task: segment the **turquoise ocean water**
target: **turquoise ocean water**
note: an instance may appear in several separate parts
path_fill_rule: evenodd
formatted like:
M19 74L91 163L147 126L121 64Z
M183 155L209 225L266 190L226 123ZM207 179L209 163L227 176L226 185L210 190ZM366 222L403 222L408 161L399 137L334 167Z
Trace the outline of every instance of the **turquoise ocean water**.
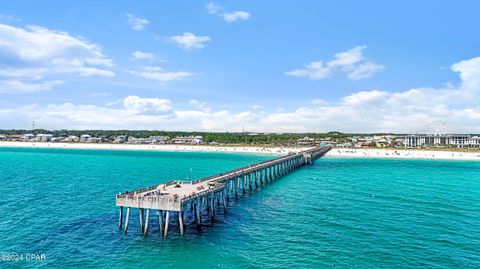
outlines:
M145 238L140 235L137 210L133 212L129 233L125 235L117 229L118 210L115 206L115 193L170 180L190 178L190 167L194 178L198 178L271 158L271 156L236 154L34 149L12 149L0 148L0 254L45 254L45 261L0 261L0 268L310 268L411 268L480 268L480 162L411 160L324 158L287 176L261 190L247 193L246 197L230 202L228 214L219 213L213 224L207 223L199 228L189 224L185 235L181 237L174 222L167 240L158 235L157 219L152 216L150 234Z

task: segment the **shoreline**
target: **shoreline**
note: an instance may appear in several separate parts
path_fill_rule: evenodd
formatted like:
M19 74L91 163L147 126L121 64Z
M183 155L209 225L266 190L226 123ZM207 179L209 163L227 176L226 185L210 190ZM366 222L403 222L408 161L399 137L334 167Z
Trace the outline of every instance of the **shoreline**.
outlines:
M199 152L232 153L248 153L274 155L285 155L291 152L298 152L312 147L297 148L279 147L229 146L194 145L182 145L166 144L162 145L144 144L113 144L91 143L63 143L41 142L23 142L1 141L0 144L0 148L40 148L63 149L101 150L125 150L148 151L179 152Z
M67 143L37 142L22 142L0 141L0 148L40 148L63 149L102 150L126 150L149 151L178 152L204 152L227 153L246 153L253 154L282 155L307 149L312 147L296 147L298 148L282 147L250 146L223 146L201 145L178 145L170 144L162 145L140 144L123 144ZM361 149L339 148L334 148L325 155L328 157L369 158L384 158L407 159L451 160L459 160L480 161L480 150L477 152L472 152L433 150L409 149Z
M476 152L449 151L433 150L405 149L356 149L338 148L334 148L325 155L331 157L339 157L362 158L384 158L407 159L439 160L457 160L480 161L480 151Z

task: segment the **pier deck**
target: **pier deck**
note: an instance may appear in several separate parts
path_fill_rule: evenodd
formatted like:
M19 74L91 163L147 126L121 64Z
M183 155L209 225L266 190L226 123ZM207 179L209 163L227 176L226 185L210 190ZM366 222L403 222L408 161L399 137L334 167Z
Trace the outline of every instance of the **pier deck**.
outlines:
M148 230L148 221L151 209L159 210L160 231L167 235L170 212L176 212L179 220L180 231L183 235L183 224L185 220L185 212L190 209L195 217L197 224L201 224L201 209L205 208L210 218L215 215L215 205L222 206L225 212L228 199L232 196L238 197L239 192L245 193L247 189L252 190L264 185L301 166L312 163L315 159L322 156L332 148L330 147L317 147L296 153L290 154L273 159L193 181L186 181L178 180L118 194L116 198L116 205L120 207L119 228L122 228L123 212L123 207L127 207L127 213L125 221L125 233L128 229L128 223L131 208L138 208L140 213L140 222L142 231L146 234ZM144 209L148 210L144 222Z

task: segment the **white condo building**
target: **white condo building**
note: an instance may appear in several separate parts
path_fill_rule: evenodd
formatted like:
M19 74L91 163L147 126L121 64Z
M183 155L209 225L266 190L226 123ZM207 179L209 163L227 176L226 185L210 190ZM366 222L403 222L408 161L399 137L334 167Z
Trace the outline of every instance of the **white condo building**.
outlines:
M447 135L409 135L402 137L404 147L416 148L419 147L430 147L434 146L441 147L472 148L480 148L480 137L476 136L467 135L459 134L451 134Z

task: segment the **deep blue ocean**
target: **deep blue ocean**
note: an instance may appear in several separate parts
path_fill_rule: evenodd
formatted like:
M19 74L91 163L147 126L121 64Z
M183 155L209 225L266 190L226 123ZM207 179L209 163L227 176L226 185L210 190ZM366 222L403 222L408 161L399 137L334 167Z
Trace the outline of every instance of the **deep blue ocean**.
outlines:
M266 187L230 201L226 216L220 209L213 223L208 222L200 227L188 223L185 236L180 236L176 222L172 221L168 239L159 236L158 221L152 213L150 234L146 237L141 236L137 211L133 209L128 235L118 230L118 209L115 205L115 193L177 179L198 178L272 158L272 156L240 154L82 150L30 149L0 148L0 254L24 255L24 260L11 261L0 261L0 268L352 268L480 268L480 162L452 161L334 158L321 158L312 165L301 168ZM44 255L44 260L25 260L31 254Z

